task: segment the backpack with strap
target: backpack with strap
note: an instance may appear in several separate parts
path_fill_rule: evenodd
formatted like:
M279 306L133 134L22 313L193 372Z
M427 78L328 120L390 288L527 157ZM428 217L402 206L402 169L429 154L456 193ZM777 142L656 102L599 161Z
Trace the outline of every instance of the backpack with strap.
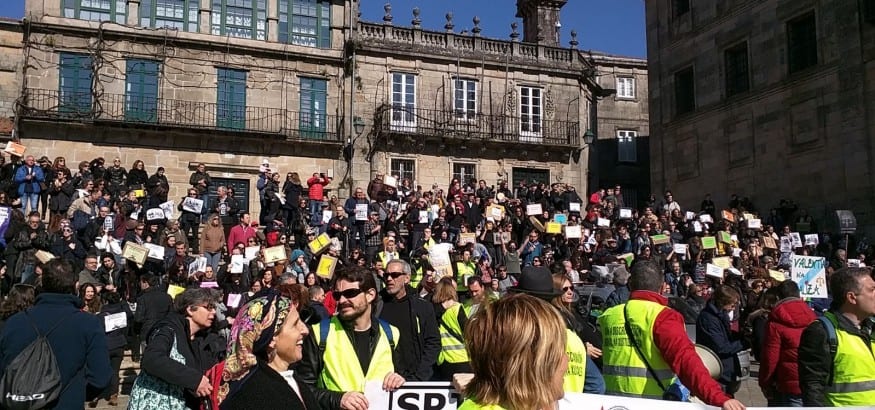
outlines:
M320 322L319 349L324 354L326 347L326 343L331 324L331 318L325 318ZM394 351L396 347L393 334L389 323L381 319L378 319L381 327L387 336L391 350Z
M465 326L467 322L467 315L464 310L464 306L460 306L460 307L457 313L457 320L461 329L464 331ZM464 337L451 327L444 321L443 316L441 316L440 320L449 333L459 341L464 343Z
M61 376L55 355L47 339L48 335L67 319L60 320L46 333L42 334L31 319L25 310L24 313L37 335L36 339L32 342L15 357L5 370L0 381L0 408L14 410L32 410L50 407L70 385L62 387Z
M838 346L836 329L832 322L826 316L819 316L817 319L823 326L827 334L830 352L832 358L828 381L828 385L832 386L834 382L834 377L835 357L837 353Z

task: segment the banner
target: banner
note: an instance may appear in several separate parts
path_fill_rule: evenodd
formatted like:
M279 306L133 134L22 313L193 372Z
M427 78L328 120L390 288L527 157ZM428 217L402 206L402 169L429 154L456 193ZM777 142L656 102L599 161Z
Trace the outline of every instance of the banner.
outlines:
M826 283L825 259L821 257L816 257L796 255L791 255L791 278L799 286L801 298L828 298L827 281Z

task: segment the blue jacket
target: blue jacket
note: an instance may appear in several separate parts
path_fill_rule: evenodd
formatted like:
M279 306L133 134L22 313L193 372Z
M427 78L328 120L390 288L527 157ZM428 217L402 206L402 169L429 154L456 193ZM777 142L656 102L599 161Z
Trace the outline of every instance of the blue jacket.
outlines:
M25 194L26 179L25 179L29 172L32 173L33 176L29 183L32 185L32 194L36 194L40 192L39 182L44 182L45 178L42 168L39 166L35 165L28 170L28 168L25 164L17 168L14 178L15 183L18 185L17 191L20 197Z
M59 324L47 337L48 341L54 352L61 377L62 388L66 388L59 398L55 407L59 409L83 409L86 398L86 384L98 392L109 385L112 369L110 364L103 319L81 311L82 303L76 296L69 294L45 293L39 295L34 306L25 313L18 313L9 318L0 333L0 374L4 373L6 368L18 354L36 339L35 325L43 334Z
M719 381L723 383L733 382L737 372L735 355L744 349L742 342L730 333L730 321L727 313L715 306L713 302L708 302L697 318L696 327L696 342L714 351L721 360L723 368Z

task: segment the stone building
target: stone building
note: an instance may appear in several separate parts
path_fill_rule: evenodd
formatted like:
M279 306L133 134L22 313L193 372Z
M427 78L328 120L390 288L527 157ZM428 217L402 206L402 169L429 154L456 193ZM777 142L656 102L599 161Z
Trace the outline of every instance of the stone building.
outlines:
M766 213L782 199L791 199L816 218L822 227L835 230L835 209L851 209L870 234L875 226L875 79L875 0L836 0L756 1L740 0L657 0L646 2L651 133L652 186L656 192L670 188L681 205L696 207L706 193L711 193L718 206L725 206L733 193L750 198L761 212Z
M203 161L217 184L229 185L255 209L258 204L255 180L264 159L279 173L298 172L304 180L317 171L332 175L331 193L344 197L352 187L365 185L376 172L394 173L428 189L433 183L445 187L452 177L517 181L563 181L585 190L588 162L582 137L604 111L594 96L609 95L614 83L601 80L597 74L629 63L580 51L573 33L568 47L560 47L557 25L562 1L518 0L518 15L524 19L522 38L515 24L509 41L481 38L477 19L469 32L456 32L451 14L443 31L423 30L417 10L409 26L396 25L389 5L382 23L358 22L357 2L338 0L137 0L115 1L69 0L46 1L26 0L26 18L20 26L7 28L0 39L22 37L23 61L8 77L18 79L17 98L16 130L29 155L65 156L69 166L100 156L110 162L117 156L127 168L140 158L151 175L159 165L165 167L171 184L171 198L181 198L192 170ZM635 116L637 129L646 129L646 119ZM6 81L4 66L0 62L0 82ZM634 102L646 112L646 98ZM645 78L636 80L641 93Z

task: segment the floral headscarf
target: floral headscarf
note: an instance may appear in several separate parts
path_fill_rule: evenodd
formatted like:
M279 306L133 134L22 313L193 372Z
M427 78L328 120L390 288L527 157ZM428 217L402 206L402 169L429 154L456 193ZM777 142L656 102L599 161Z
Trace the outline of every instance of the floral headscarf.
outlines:
M290 299L273 292L266 295L256 298L248 302L239 312L231 331L225 364L222 376L222 382L218 392L218 402L220 403L238 390L257 367L257 356L263 356L278 330L282 325L290 310L294 308Z

